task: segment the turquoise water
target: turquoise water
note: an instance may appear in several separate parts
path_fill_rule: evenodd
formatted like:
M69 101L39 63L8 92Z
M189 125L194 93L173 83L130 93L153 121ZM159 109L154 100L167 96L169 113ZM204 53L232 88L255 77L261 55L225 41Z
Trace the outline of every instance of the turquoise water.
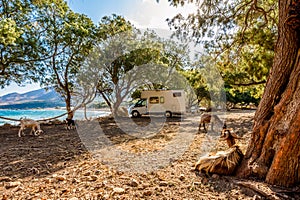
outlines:
M0 109L0 116L1 116L14 119L20 119L21 117L26 118L34 119L36 120L40 120L58 116L67 112L64 110L54 109L49 110L45 109L31 110L16 110L4 109ZM107 116L110 112L95 110L88 110L87 112L87 116L88 118L92 117L92 118L104 116ZM82 110L77 110L74 115L74 119L84 119L84 111ZM2 125L6 123L15 125L20 123L19 122L0 119L0 125ZM61 120L64 120L66 117L66 115L63 116L57 119Z

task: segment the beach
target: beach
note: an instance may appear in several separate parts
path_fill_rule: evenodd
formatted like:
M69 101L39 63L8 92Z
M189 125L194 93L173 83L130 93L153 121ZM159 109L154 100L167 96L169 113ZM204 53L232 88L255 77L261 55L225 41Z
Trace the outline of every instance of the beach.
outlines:
M96 120L77 123L77 130L65 130L65 124L40 124L45 133L39 136L30 136L27 131L25 136L20 138L17 135L19 127L15 126L0 126L0 198L5 199L264 199L275 194L266 183L256 180L242 180L235 177L203 174L193 171L194 165L201 156L216 151L228 149L225 141L219 140L219 134L199 132L195 133L198 129L200 114L188 114L183 118L168 118L161 127L157 126L156 118L143 117L139 118L125 118L115 119L111 117L101 117ZM237 141L244 154L251 137L251 129L253 122L254 111L236 111L227 113L219 117L226 120L227 126L244 138ZM175 141L174 152L179 152L190 136L192 140L185 147L181 153L171 158L175 154L165 151ZM151 128L152 123L159 130L153 135L145 135L147 128ZM286 198L300 199L298 194L290 192ZM129 125L127 132L122 126ZM156 157L149 157L152 153Z

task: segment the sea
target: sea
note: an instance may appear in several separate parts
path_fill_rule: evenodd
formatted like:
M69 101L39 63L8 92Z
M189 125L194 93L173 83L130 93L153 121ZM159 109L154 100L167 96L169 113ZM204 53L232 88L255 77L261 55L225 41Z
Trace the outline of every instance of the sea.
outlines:
M28 109L24 110L20 109L15 110L9 109L0 109L0 117L3 117L10 118L18 120L21 118L28 118L36 120L41 120L50 118L58 116L62 114L66 113L66 111L61 109ZM109 111L101 110L87 110L87 117L90 118L94 118L106 116L110 114L110 112ZM85 119L83 110L77 110L74 115L74 119L77 120ZM19 123L18 121L14 121L6 120L0 118L0 126L5 124L18 125ZM62 120L66 119L66 115L63 116L59 118L58 119L58 120Z

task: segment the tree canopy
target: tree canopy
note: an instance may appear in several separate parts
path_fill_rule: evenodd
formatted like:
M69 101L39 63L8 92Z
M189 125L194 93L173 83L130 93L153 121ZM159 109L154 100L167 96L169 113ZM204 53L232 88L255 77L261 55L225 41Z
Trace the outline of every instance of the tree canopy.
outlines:
M37 6L29 0L19 0L13 1L5 0L1 0L0 5L0 87L2 88L10 84L11 82L15 82L19 84L25 84L26 81L37 81L35 66L36 61L41 59L38 54L40 42L39 41L40 33L37 27L36 19L34 17L34 13Z
M185 17L179 14L172 18L168 19L169 26L175 31L175 35L182 39L192 38L195 42L203 47L203 52L200 57L204 58L199 61L205 63L206 57L211 57L210 66L213 62L215 67L219 69L222 77L225 82L227 97L232 96L227 100L236 99L240 99L239 103L245 100L237 97L235 93L245 92L251 95L253 99L259 99L263 91L263 86L266 82L267 77L274 58L274 47L277 35L277 26L278 6L274 0L266 1L229 1L197 1L174 0L169 2L173 6L184 6L189 3L195 4L198 9L196 13L192 13ZM252 96L255 93L259 94Z

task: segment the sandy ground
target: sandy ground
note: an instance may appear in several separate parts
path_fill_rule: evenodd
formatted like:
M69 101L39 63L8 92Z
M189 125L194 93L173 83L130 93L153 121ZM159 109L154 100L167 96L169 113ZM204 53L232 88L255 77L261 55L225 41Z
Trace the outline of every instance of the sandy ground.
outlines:
M77 122L77 130L66 130L63 123L41 124L45 134L38 136L26 135L20 138L17 137L19 127L11 126L0 126L0 199L135 199L300 199L299 188L287 189L271 186L257 180L242 180L230 176L208 175L193 171L194 165L201 156L211 152L227 149L226 142L219 140L219 132L210 131L206 133L202 130L198 132L200 113L190 114L183 118L178 117L169 119L158 117L145 117L136 119L126 118L101 118L96 121L84 122ZM250 139L253 120L254 111L242 111L238 110L219 115L220 118L226 120L227 126L235 131L238 135L244 137L238 143L244 153Z

